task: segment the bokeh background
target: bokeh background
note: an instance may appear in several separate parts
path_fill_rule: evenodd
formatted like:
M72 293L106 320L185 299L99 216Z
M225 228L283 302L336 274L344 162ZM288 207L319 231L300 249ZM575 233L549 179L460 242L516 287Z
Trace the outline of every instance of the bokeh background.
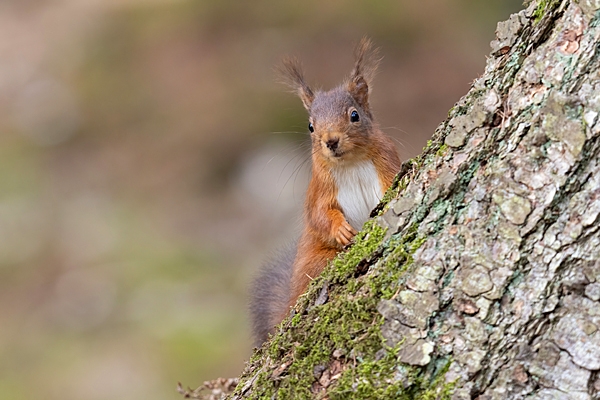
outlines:
M521 8L521 0L385 0L374 2L343 0L266 1L198 0L1 0L0 5L0 399L29 400L177 399L176 382L195 387L210 378L238 376L252 349L246 309L250 279L268 253L298 232L300 208L308 175L306 117L300 101L278 84L273 68L286 53L303 59L308 80L328 88L340 82L351 70L353 45L365 34L381 47L384 60L375 83L372 105L382 128L398 141L398 150L404 159L417 155L447 112L482 71L497 22Z

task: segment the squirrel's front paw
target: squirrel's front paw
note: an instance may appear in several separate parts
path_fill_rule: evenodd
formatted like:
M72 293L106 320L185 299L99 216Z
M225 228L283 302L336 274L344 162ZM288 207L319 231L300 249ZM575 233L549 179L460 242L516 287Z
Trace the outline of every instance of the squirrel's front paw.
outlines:
M340 225L337 230L335 234L335 241L343 247L347 246L358 232L346 221L344 220Z

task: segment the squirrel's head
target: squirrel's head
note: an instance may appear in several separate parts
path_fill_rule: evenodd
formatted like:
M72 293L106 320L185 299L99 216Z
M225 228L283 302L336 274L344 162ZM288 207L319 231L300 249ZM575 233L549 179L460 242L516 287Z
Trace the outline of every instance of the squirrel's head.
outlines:
M369 105L369 96L372 80L380 60L377 49L373 49L370 40L363 38L356 49L356 59L354 68L348 80L341 85L329 91L313 91L305 81L299 62L292 57L284 60L281 70L282 75L285 81L299 96L309 114L309 122L308 127L311 133L314 156L321 157L331 162L358 160L365 158L373 132L373 118Z

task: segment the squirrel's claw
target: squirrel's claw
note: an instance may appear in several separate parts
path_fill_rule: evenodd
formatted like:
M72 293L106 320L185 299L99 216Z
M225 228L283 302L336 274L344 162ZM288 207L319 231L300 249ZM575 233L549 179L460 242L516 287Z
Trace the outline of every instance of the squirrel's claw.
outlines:
M343 247L347 246L351 242L353 238L358 232L345 220L339 227L336 233L335 238L338 243Z

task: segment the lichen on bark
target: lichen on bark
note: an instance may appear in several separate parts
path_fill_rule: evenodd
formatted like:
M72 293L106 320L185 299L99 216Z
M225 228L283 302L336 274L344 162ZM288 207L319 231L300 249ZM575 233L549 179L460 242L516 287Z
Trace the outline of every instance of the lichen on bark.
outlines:
M442 122L422 155L406 164L375 218L368 222L352 247L337 258L300 299L292 315L283 322L275 336L253 355L232 398L353 398L552 399L599 399L600 391L600 105L600 0L563 1L536 1L504 23L500 23L485 72Z

